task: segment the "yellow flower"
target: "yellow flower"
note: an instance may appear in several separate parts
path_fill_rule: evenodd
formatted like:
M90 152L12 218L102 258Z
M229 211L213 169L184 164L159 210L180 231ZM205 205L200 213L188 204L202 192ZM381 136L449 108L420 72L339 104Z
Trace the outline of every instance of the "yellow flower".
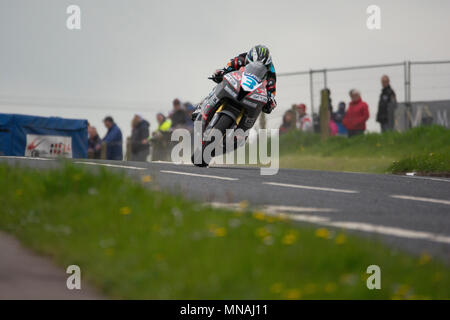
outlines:
M337 287L335 283L331 282L326 284L324 289L326 293L331 293L335 292Z
M152 227L152 229L153 231L158 232L160 230L160 226L158 224L154 224Z
M431 256L429 255L430 254L424 253L420 256L418 264L420 265L424 265L430 262L431 260Z
M131 208L130 208L126 206L122 207L120 209L120 214L125 215L127 215L131 213Z
M287 300L297 300L301 298L301 293L299 289L290 289L286 291L284 295Z
M284 287L282 283L278 282L276 283L275 283L271 286L270 291L273 293L279 294L283 290L283 286Z
M397 289L394 294L394 296L401 298L399 299L404 299L410 290L410 287L407 285L400 285Z
M440 272L436 272L433 276L432 281L435 282L439 282L441 280L442 276L442 274Z
M23 195L23 190L21 189L17 189L16 191L16 195L19 197Z
M376 147L381 147L381 145L382 144L378 143L377 142Z
M74 174L72 177L72 178L74 181L78 181L81 180L81 174Z
M149 175L144 175L146 176L142 176L141 181L144 183L148 183L152 181L152 177Z
M262 238L266 237L270 235L270 231L266 228L265 227L261 227L256 230L256 234L257 236Z
M265 214L262 212L254 212L253 215L254 218L258 220L262 220L261 221L265 220Z
M296 232L291 230L283 237L282 242L283 244L288 245L292 245L297 239L297 234Z
M160 253L156 253L155 255L154 253L154 259L158 261L160 261L164 260L164 258Z
M316 237L322 238L324 239L328 239L330 235L328 230L324 228L321 228L317 229L315 233Z
M108 256L110 256L114 255L114 249L112 248L106 248L105 250L105 254Z
M341 245L345 243L346 242L346 238L345 234L340 234L336 237L335 242L336 240L336 244Z
M227 233L226 228L222 227L218 227L214 224L210 224L208 227L208 228L210 232L211 233L217 237L224 237L226 234Z
M215 229L215 235L218 237L224 237L226 234L227 233L225 228L224 227L220 227L220 228Z

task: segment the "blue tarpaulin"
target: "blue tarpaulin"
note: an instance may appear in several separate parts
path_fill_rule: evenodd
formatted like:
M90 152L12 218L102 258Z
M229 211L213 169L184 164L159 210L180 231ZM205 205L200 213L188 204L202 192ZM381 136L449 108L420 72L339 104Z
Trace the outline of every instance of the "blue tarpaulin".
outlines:
M76 158L87 158L88 140L88 120L67 119L56 117L44 117L13 114L0 114L0 155L19 156L54 157L62 156Z

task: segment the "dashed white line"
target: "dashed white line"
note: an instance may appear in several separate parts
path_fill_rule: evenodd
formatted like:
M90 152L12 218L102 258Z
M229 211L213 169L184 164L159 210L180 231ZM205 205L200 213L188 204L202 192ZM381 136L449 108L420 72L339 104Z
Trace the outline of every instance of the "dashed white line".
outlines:
M80 161L76 161L73 163L80 164L95 165L99 166L112 167L129 169L136 170L146 170L147 168L138 167L130 166L119 165L102 163L90 162Z
M160 170L161 173L175 174L182 175L192 176L206 178L224 180L231 181L235 181L239 180L238 178L234 178L218 176L210 175L199 174L184 172L178 171Z
M349 193L353 194L355 193L359 193L359 191L354 190L342 189L330 188L320 187L308 186L304 185L288 184L272 182L263 182L263 184L276 186L293 188L306 189L320 191L334 192L345 193Z
M391 195L392 199L393 198L408 200L419 201L426 202L442 204L450 205L450 201L448 200L435 199L431 198L419 197L403 195Z

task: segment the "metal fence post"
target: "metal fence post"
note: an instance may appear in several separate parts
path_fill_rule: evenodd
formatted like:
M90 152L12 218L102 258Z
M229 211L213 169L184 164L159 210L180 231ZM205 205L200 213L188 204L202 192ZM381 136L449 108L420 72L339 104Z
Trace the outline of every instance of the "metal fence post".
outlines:
M311 70L309 71L310 83L310 95L311 111L311 115L314 114L314 99L313 94L314 96L313 79L313 71Z
M407 103L410 104L411 102L411 62L409 61L407 61L408 76L407 80L408 84L408 96Z

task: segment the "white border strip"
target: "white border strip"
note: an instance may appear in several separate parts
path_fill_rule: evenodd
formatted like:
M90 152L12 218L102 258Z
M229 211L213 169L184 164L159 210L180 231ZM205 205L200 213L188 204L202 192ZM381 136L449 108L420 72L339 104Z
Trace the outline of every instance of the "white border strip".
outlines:
M441 204L450 205L450 201L448 200L435 199L431 198L419 197L403 195L391 195L390 197L398 199L409 200L426 202L435 203Z
M405 229L380 225L351 221L332 221L329 217L307 214L297 214L282 212L278 212L271 210L278 206L261 206L262 211L266 214L271 216L284 218L289 220L301 222L306 222L319 225L324 226L370 233L380 234L382 235L419 240L425 240L439 243L450 244L450 236L421 231ZM286 211L290 211L305 212L309 209L310 212L319 212L320 209L325 214L329 209L310 208L296 207L285 207ZM239 203L229 204L214 202L212 203L208 203L214 207L225 207L237 209L239 210Z
M95 165L99 166L112 167L129 169L136 170L147 170L147 168L137 167L120 165L108 164L104 163L88 162L80 161L76 161L73 163L80 164Z

